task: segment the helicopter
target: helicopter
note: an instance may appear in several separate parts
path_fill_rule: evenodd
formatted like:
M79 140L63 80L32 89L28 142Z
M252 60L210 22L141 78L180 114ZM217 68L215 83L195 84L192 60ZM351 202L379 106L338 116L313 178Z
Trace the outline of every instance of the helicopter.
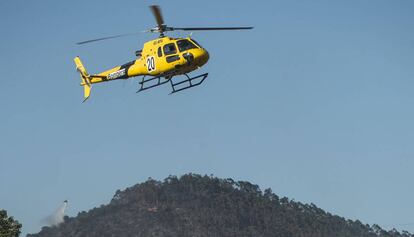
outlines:
M80 74L81 81L80 85L84 88L84 103L90 96L93 84L116 80L134 78L132 77L142 76L137 93L146 90L162 85L169 82L172 89L171 94L200 85L207 77L208 73L191 77L187 74L196 70L206 64L210 57L208 51L204 48L194 39L190 36L185 38L173 38L167 36L163 33L173 31L195 31L228 30L244 30L253 29L253 27L185 27L173 27L167 26L164 22L160 7L153 4L150 8L156 20L157 26L142 32L159 33L159 37L144 43L142 50L135 51L136 59L132 61L97 74L88 74L79 56L74 58L77 70ZM78 45L136 34L138 33L130 33L77 42ZM186 80L175 81L172 79L184 75Z

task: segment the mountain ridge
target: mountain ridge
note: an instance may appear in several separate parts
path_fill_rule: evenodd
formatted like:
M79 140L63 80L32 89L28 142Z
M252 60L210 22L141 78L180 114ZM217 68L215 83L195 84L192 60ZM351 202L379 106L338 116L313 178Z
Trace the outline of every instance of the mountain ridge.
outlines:
M145 182L137 184L122 191L117 190L110 203L88 211L81 212L75 217L66 217L63 223L55 227L43 227L38 234L28 234L27 237L48 237L119 236L201 236L268 236L293 237L297 236L322 237L329 236L348 237L414 237L407 231L399 232L394 229L389 231L383 230L380 226L363 224L358 220L354 221L337 216L325 211L313 204L305 204L291 200L286 197L281 198L273 193L271 189L260 190L259 186L245 181L238 181L191 173L180 176L169 176L161 182L150 178Z

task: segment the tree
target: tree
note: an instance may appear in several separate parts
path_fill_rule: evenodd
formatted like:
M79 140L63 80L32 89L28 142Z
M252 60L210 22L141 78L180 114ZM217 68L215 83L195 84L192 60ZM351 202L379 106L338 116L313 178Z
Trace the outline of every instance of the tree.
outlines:
M0 210L0 237L17 237L21 234L20 230L22 226L19 222L12 217L7 217L7 211L5 210Z

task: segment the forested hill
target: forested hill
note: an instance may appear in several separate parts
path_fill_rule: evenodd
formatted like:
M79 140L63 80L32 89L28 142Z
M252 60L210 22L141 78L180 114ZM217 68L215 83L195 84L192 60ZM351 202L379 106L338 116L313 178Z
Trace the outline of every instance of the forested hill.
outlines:
M257 185L242 181L236 182L231 179L221 179L209 176L188 174L179 178L172 176L166 178L163 182L150 179L144 183L138 184L123 191L117 191L110 203L86 212L82 212L72 218L65 217L65 222L56 227L45 227L37 234L27 235L31 237L76 237L80 236L101 237L111 236L124 237L174 236L179 237L194 236L198 237L209 236L224 237L228 236L241 237L245 236L258 237L262 236L299 237L316 237L320 236L333 237L347 236L351 237L402 236L414 236L407 232L400 233L395 230L386 231L375 225L371 226L363 224L359 221L353 221L328 213L312 204L304 204L290 200L286 197L280 198L269 189L261 191Z

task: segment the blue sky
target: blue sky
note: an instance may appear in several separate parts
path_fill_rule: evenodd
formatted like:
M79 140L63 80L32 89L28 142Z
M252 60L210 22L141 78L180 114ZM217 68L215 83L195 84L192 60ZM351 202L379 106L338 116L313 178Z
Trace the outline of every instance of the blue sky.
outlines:
M413 201L414 133L414 80L414 2L410 1L244 1L65 1L17 1L0 1L0 109L0 206L23 223L23 233L32 233L40 230L40 220L55 210L63 200L69 199L68 215L74 217L77 213L109 202L115 191L143 181L150 177L158 179L191 172L251 181L263 189L270 187L276 194L307 203L311 202L332 213L371 224L377 223L389 230L394 227L414 231ZM192 36L209 51L211 57L207 65L192 75L210 72L203 86L174 95L168 95L170 87L166 86L136 95L137 80L112 82L95 86L90 100L82 105L82 92L72 59L79 54L88 71L93 73L130 61L144 42L158 36L149 34L79 46L75 42L108 35L139 31L155 26L155 21L147 6L155 3L161 5L165 20L171 26L256 26L253 31L223 32L194 32ZM186 36L186 33L172 33L171 36Z

